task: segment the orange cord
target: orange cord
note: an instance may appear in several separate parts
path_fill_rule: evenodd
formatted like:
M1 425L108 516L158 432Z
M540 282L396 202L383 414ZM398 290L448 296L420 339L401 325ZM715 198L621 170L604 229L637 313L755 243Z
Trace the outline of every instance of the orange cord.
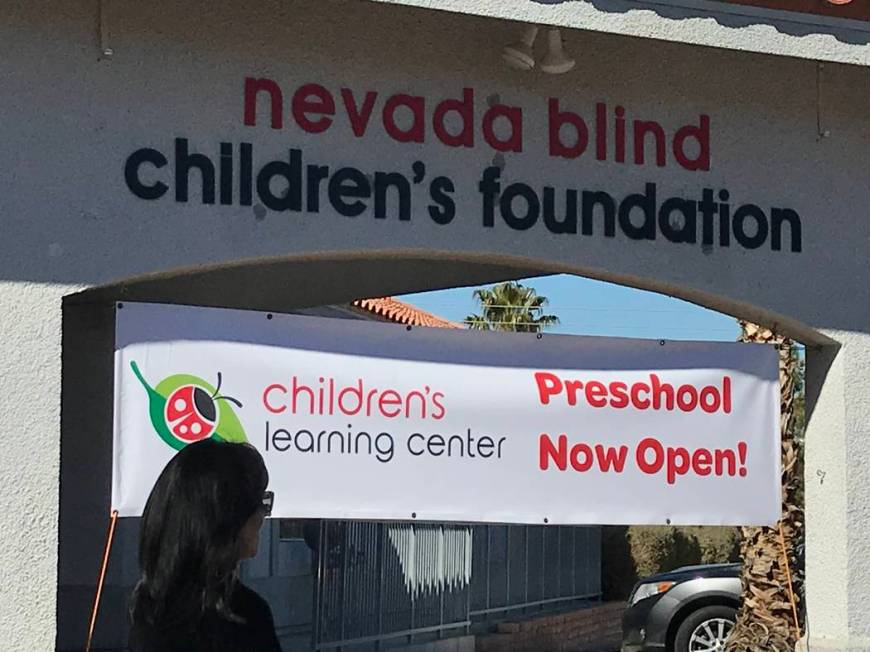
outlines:
M88 636L85 651L90 652L101 598L102 589L104 584L116 523L118 516L118 510L112 510L106 545L100 574L97 587L89 628Z
M784 530L782 522L780 520L779 525L780 542L782 548L785 571L788 583L789 594L792 608L795 628L797 636L797 640L801 639L801 633L796 602L791 577L789 560L785 543Z

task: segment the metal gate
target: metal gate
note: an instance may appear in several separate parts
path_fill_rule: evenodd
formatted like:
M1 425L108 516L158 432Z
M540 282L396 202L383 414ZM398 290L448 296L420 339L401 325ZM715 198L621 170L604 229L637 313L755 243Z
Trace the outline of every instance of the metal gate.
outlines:
M432 524L402 524L332 521L323 521L320 528L317 565L317 594L315 598L315 648L320 650L352 647L378 649L383 641L423 634L441 634L446 630L468 627L472 534L469 526Z
M435 638L469 631L472 622L485 623L510 613L542 611L600 598L601 589L600 556L600 527L404 524L377 522L321 521L316 546L316 586L313 643L316 650L379 650L395 643Z
M601 528L596 526L537 526L515 525L482 525L473 527L473 560L470 615L475 620L519 611L530 612L563 607L572 603L598 599L601 594Z

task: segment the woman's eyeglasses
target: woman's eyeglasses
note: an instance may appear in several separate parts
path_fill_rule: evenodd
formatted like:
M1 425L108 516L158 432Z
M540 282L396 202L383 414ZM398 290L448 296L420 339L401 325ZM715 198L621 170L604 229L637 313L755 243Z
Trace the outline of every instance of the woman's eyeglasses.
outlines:
M271 516L273 506L274 502L274 492L270 491L265 491L262 498L262 502L261 509L265 517Z

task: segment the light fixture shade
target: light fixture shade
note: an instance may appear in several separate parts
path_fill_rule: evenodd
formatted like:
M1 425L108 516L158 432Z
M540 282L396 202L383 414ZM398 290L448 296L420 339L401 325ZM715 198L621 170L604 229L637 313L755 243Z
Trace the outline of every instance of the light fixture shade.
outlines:
M503 48L502 57L509 67L519 70L532 70L535 66L533 47L539 28L536 26L529 26L524 32L522 37L519 42L508 45Z
M567 72L575 67L576 61L565 53L561 36L559 29L550 29L548 33L548 51L544 58L540 64L540 68L543 72L551 74L559 74Z

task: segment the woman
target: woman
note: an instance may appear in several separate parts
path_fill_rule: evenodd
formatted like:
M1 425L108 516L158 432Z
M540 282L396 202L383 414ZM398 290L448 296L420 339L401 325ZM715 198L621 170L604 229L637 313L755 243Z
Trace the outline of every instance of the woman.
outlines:
M280 652L270 608L262 598L239 581L237 571L240 560L254 556L257 552L260 528L271 509L271 494L267 492L268 474L259 452L249 445L224 443L208 439L189 445L178 453L163 470L148 499L141 524L140 557L141 578L133 594L130 652Z

